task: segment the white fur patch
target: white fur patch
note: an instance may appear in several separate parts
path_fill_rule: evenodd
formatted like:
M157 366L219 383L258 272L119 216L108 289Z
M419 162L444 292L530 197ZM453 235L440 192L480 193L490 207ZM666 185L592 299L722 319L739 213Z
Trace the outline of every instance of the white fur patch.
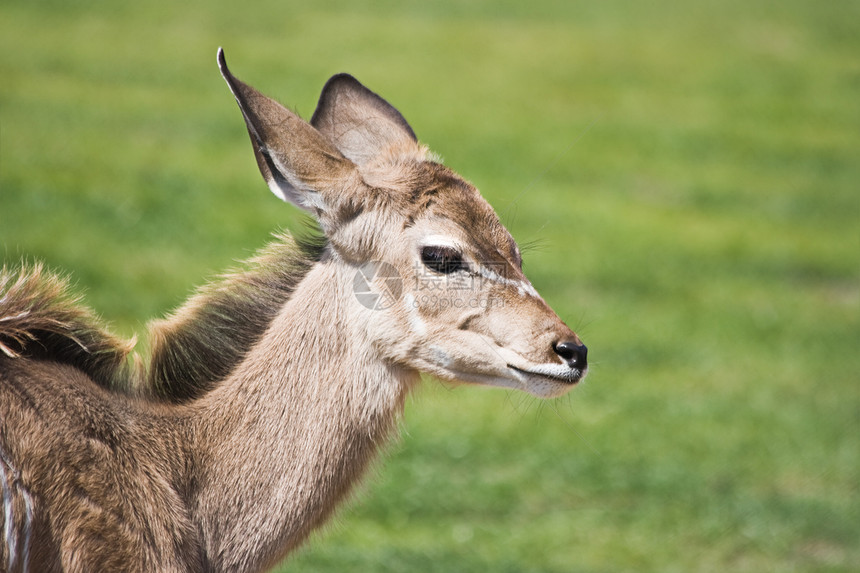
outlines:
M294 202L294 200L289 197L286 190L285 190L280 186L277 183L274 178L269 178L267 182L269 188L277 197L286 202Z
M29 549L33 518L33 504L31 496L29 492L22 488L21 487L21 492L25 505L25 514L24 537L22 553L22 571L29 571Z
M566 365L560 364L542 364L540 365L532 366L526 369L524 368L519 369L527 373L561 379L575 378L584 374L581 370L571 368Z
M0 483L2 483L4 511L4 540L7 550L7 561L5 570L10 571L15 568L17 561L17 532L15 528L13 508L14 500L13 500L11 484L7 480L5 463L0 468Z
M281 199L313 213L317 210L322 211L329 210L327 205L318 191L309 187L302 181L289 169L283 163L275 154L271 153L261 145L261 152L267 155L272 161L279 174L287 182L286 186L279 185L275 178L268 179L267 183L271 191Z
M425 322L420 316L415 297L412 293L407 293L403 299L410 327L413 333L422 337L427 334L427 327Z
M454 239L445 235L428 235L421 240L421 247L433 247L437 246L441 247L452 248L461 251L463 250L462 245Z
M14 493L19 492L26 508L23 523L23 541L21 545L21 557L20 562L22 571L29 571L29 549L33 518L33 503L32 498L28 491L19 483L20 475L11 465L2 449L0 449L0 486L3 492L4 520L4 540L7 550L7 560L5 571L15 570L19 560L18 551L19 547L18 532L16 528L14 508ZM11 476L11 482L7 476L7 471Z

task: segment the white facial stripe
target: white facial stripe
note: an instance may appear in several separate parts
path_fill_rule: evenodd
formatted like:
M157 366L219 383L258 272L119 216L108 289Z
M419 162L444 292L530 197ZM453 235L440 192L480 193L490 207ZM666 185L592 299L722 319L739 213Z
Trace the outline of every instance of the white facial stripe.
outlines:
M441 235L428 235L422 239L420 243L423 247L434 246L447 247L462 251L463 249L460 243L459 243L449 236Z
M515 288L521 297L528 295L534 298L540 298L537 292L531 284L526 280L516 280L503 277L494 271L482 266L478 266L476 270L480 276L492 282Z

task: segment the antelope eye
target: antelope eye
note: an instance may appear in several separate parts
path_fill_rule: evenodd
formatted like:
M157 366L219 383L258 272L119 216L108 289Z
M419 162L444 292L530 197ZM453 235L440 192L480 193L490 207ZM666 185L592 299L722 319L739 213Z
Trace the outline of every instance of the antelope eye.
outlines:
M462 255L459 251L453 248L444 246L426 246L421 249L421 259L423 264L428 268L436 272L443 274L450 274L467 268L466 264L463 260Z

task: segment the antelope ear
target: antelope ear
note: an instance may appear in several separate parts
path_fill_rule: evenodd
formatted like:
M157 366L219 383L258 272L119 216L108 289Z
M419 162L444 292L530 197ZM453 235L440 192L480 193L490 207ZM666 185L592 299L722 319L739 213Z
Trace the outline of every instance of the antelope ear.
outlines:
M322 223L326 212L333 211L341 192L348 191L347 179L357 171L355 165L341 154L321 133L294 113L236 78L228 69L223 50L218 48L218 64L222 75L236 99L245 121L259 169L271 190L279 197L313 213Z
M380 155L387 149L400 145L417 146L417 139L412 129L401 114L385 100L364 86L350 74L338 74L329 79L323 89L316 109L310 123L329 139L342 154L359 166Z

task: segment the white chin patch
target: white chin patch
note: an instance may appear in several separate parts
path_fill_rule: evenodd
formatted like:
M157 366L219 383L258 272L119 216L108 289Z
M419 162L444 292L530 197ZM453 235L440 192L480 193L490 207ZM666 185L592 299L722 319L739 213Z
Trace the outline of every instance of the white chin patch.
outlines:
M526 369L518 368L511 369L522 381L522 388L533 395L543 398L553 398L558 397L568 392L585 377L587 371L576 370L560 364L544 364L532 366Z
M490 376L471 373L449 372L443 378L462 383L493 387L497 387L522 391L539 398L546 399L560 397L571 390L576 384L553 379L540 375L521 372L517 373L518 379L499 376Z

